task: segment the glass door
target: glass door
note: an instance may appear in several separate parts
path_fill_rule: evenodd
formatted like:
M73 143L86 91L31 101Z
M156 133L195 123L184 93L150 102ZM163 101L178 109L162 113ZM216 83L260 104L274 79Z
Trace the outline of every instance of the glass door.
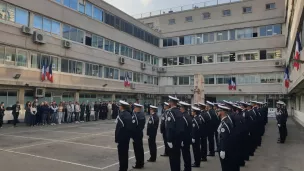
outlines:
M58 105L62 100L62 96L52 96L52 101L55 101Z

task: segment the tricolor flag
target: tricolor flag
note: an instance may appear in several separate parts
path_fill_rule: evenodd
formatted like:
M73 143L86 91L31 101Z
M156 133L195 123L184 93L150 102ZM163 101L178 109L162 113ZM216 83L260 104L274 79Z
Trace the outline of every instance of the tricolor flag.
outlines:
M126 87L130 86L130 82L128 72L125 72L124 85Z
M45 75L48 80L49 76L49 65L46 65L45 74Z
M41 80L44 81L45 79L46 74L45 73L45 64L42 65L41 74Z
M285 85L286 88L289 88L290 79L289 76L289 70L287 66L285 69L284 77Z
M300 54L302 50L302 46L301 44L299 31L296 36L296 41L295 54L294 59L296 60L300 60ZM294 61L294 67L298 69L296 70L299 70L300 64L298 61Z
M236 83L231 79L233 78L231 78L228 83L228 86L229 90L236 90Z
M49 69L48 80L51 82L53 82L53 78L52 69L52 62L49 67Z

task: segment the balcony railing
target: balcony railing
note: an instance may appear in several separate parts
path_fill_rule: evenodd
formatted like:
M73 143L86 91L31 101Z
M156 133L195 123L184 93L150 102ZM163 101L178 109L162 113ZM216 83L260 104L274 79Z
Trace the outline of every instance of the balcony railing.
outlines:
M166 14L171 13L179 12L183 11L190 10L207 7L220 5L222 4L226 4L243 1L245 0L212 0L210 1L202 2L198 3L181 6L171 8L160 10L134 15L132 16L136 19L146 18L154 16Z

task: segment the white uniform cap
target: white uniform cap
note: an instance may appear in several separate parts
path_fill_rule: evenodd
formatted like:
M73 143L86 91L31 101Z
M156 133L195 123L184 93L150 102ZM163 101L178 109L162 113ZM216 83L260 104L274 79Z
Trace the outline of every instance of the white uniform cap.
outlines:
M170 105L166 102L164 102L164 105L168 106Z
M158 109L158 107L151 105L150 104L150 108L157 109Z
M227 107L222 105L218 105L218 107L224 110L229 110L231 109Z
M189 106L191 105L185 102L181 101L178 103L183 106Z
M251 101L249 102L257 104L259 102L255 101Z
M179 101L179 99L175 97L171 96L168 96L170 100Z
M196 111L200 111L200 109L194 106L192 106L192 110Z
M201 102L197 103L202 106L206 106L207 105Z
M234 107L239 109L243 110L243 108L237 105L234 105Z
M261 102L257 102L257 104L259 104L263 105L265 103Z
M211 101L206 101L206 103L212 106L214 106L214 103L210 102Z
M286 104L282 101L278 101L277 104L284 105Z
M130 104L122 100L121 100L118 102L122 105L128 105Z
M143 105L136 103L132 104L137 107L143 107Z

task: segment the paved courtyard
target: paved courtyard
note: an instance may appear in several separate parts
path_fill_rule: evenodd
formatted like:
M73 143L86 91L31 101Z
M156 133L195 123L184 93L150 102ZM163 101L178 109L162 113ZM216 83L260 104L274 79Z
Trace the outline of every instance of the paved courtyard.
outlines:
M64 171L68 170L79 171L92 171L96 170L113 171L118 171L118 161L116 145L114 141L114 132L115 126L114 121L100 121L77 124L66 124L54 126L40 127L29 128L21 125L17 128L13 128L9 125L5 125L0 131L0 160L1 170L24 171ZM262 147L258 149L255 156L251 158L251 161L247 163L246 167L241 169L243 171L304 171L304 129L296 124L290 119L288 122L288 136L286 144L277 144L277 131L275 121L271 119L267 128ZM162 171L169 170L169 165L168 158L158 157L157 163L146 163L144 170L151 171ZM207 170L220 171L220 166L218 157L208 158L208 163L202 163L202 167L194 170ZM130 171L134 161L133 146L130 143L129 162ZM158 155L163 152L163 144L160 135L157 136ZM145 137L144 144L146 160L149 156L147 136Z

